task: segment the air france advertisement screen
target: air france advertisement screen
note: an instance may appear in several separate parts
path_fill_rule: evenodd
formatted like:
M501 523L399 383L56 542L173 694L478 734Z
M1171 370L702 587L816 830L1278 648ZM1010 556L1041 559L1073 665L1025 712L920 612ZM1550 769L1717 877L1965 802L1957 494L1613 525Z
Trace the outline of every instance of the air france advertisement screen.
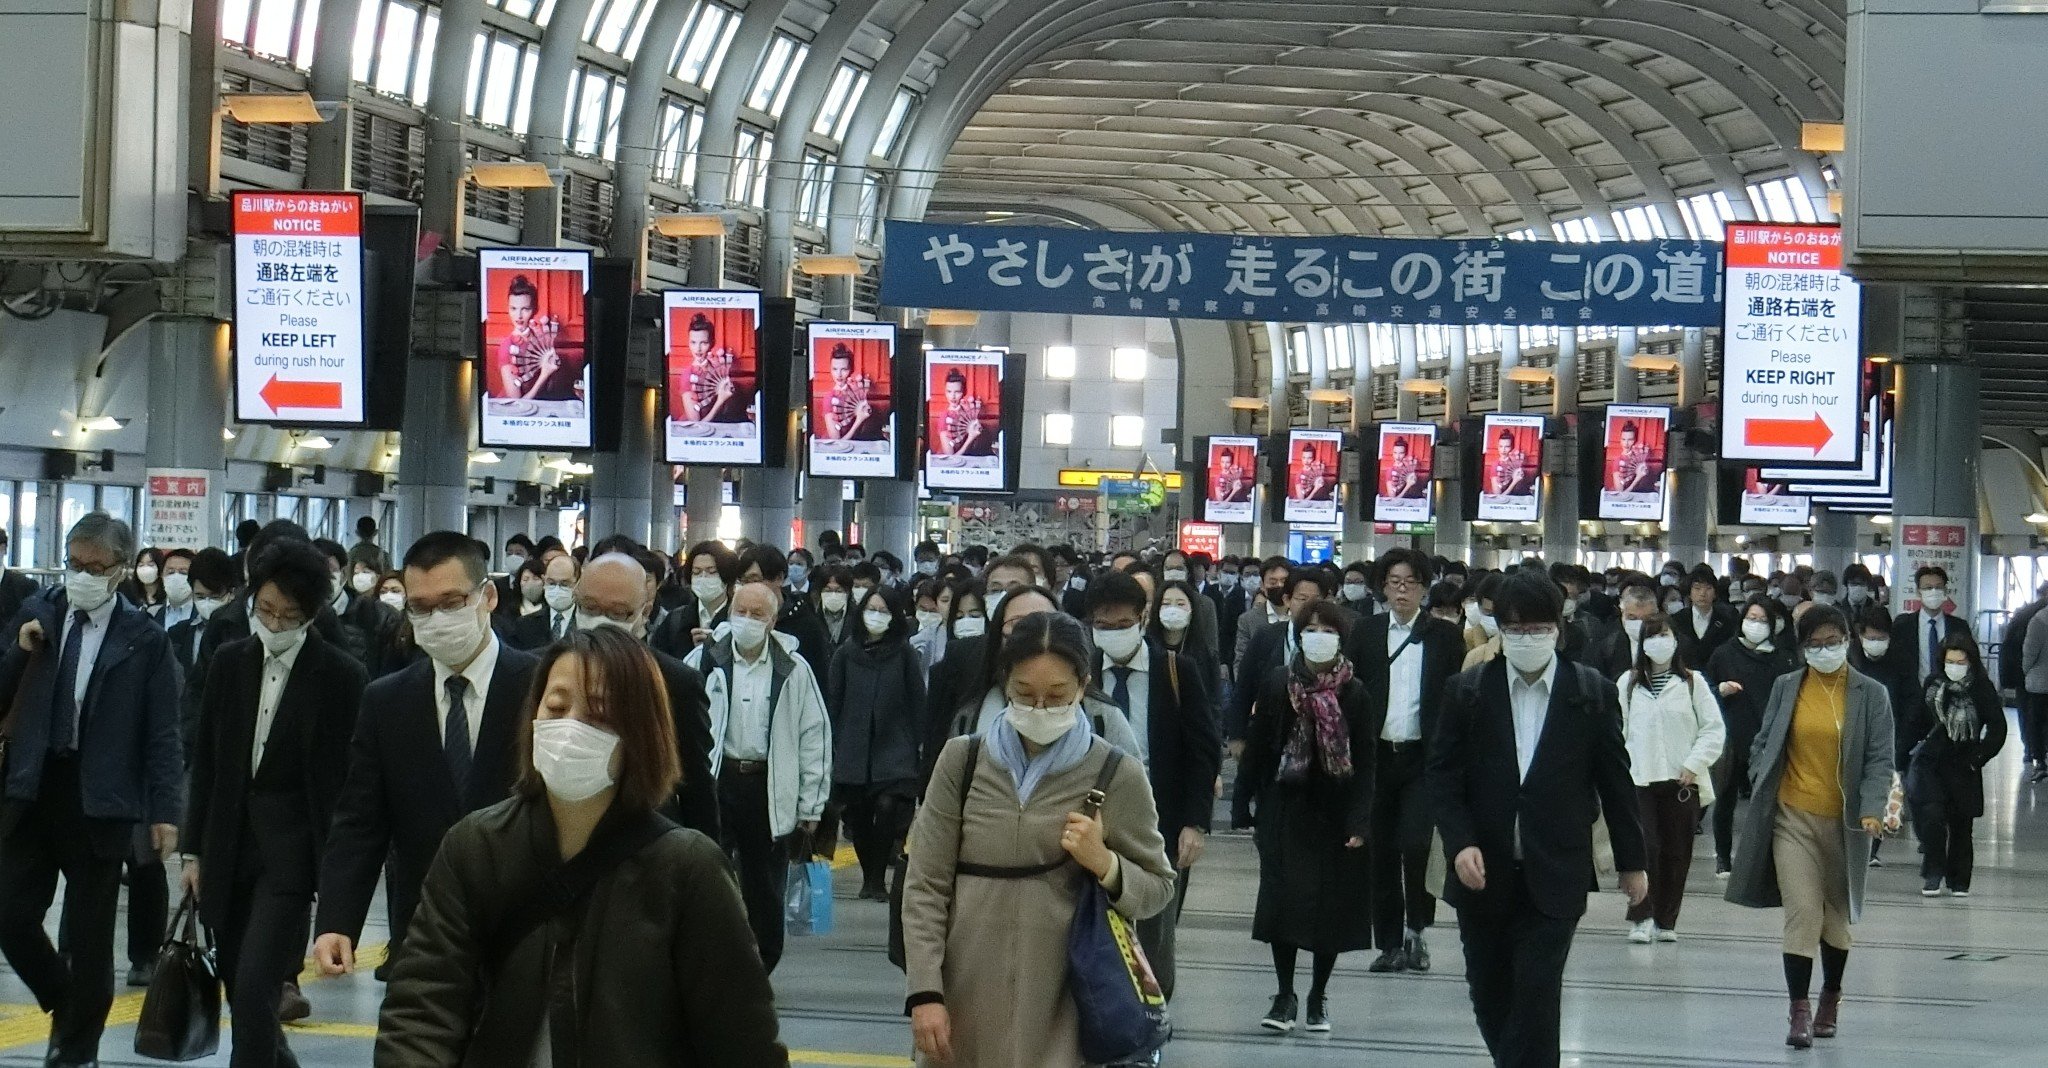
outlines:
M1532 415L1490 414L1483 418L1481 444L1481 486L1476 520L1485 521L1532 522L1541 518L1541 466L1545 417Z
M894 361L896 326L886 323L814 322L808 326L808 473L823 477L864 478L893 478L897 475Z
M664 293L666 412L666 461L672 464L749 465L763 463L763 371L759 342L761 295L753 291L670 290Z
M589 252L565 249L486 249L479 251L479 302L482 327L479 440L485 447L589 449L592 441L587 297L590 289L591 259Z
M937 491L1004 491L1006 435L1004 431L1005 417L1001 401L1006 353L999 351L932 349L925 354L926 413L924 469L927 488Z

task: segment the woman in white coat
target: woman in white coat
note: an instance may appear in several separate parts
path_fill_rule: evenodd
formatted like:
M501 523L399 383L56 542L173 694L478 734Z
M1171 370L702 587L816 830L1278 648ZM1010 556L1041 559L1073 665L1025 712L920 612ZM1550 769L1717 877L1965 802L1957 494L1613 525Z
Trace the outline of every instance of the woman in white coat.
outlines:
M1682 662L1669 618L1660 613L1644 620L1634 666L1619 679L1626 738L1649 857L1649 895L1627 911L1630 943L1674 942L1700 814L1714 800L1711 771L1725 744L1725 727L1709 680Z

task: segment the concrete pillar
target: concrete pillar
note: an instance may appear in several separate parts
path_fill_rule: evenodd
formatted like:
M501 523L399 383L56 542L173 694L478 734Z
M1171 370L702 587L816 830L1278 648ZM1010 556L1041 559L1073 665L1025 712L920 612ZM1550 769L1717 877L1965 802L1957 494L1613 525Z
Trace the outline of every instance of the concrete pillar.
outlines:
M351 172L353 123L352 107L348 103L352 87L352 64L350 48L316 49L308 76L307 89L317 102L339 103L339 109L324 122L307 126L306 190L345 190L353 188ZM321 4L315 27L317 41L352 41L356 31L357 13L352 4Z
M716 538L723 506L721 469L714 467L692 467L686 477L686 528L677 540L683 546Z
M644 543L649 542L653 523L653 480L648 472L655 467L654 452L658 438L659 392L652 388L627 385L619 452L594 456L586 514L586 528L593 543L617 533Z
M1497 411L1508 414L1519 413L1523 410L1521 384L1510 380L1506 375L1509 370L1521 366L1522 360L1519 328L1510 326L1501 329L1501 348L1498 365L1498 394Z
M1403 385L1419 377L1419 345L1416 326L1409 324L1400 324L1395 327L1395 337L1398 356L1398 383ZM1396 403L1397 418L1402 421L1413 421L1418 418L1421 395L1399 390Z
M1952 318L1943 311L1940 291L1908 289L1905 334L1897 393L1897 467L1893 480L1895 609L1913 588L1912 569L1904 555L1902 519L1941 518L1965 526L1962 569L1950 576L1949 586L1958 617L1969 620L1976 609L1979 518L1978 496L1980 451L1979 368L1953 354L1945 336L1955 329Z
M1633 404L1638 402L1640 394L1640 382L1639 373L1628 366L1629 360L1639 353L1639 330L1634 327L1623 327L1617 337L1614 364L1614 402L1618 404Z
M1327 340L1320 324L1309 324L1306 329L1310 363L1310 390L1321 390L1329 388L1329 358ZM1308 406L1308 426L1313 429L1328 429L1330 425L1329 413L1330 405L1311 397Z
M1284 449L1284 436L1291 424L1289 389L1289 370L1285 331L1281 324L1269 321L1265 325L1269 341L1270 367L1267 415L1268 447L1278 440ZM1275 478L1261 486L1258 514L1260 534L1257 543L1261 554L1269 556L1286 552L1288 529L1286 523L1271 519L1271 507L1276 495L1284 492L1283 479ZM1272 465L1269 459L1261 465L1270 473Z
M1577 563L1581 550L1581 535L1579 525L1579 475L1569 464L1548 479L1548 493L1543 503L1543 555L1546 562ZM1565 417L1578 412L1578 340L1574 327L1560 330L1553 382L1552 416L1562 427ZM1564 439L1561 443L1567 457L1575 456L1576 441Z
M827 529L844 532L846 524L845 480L809 477L804 478L805 493L802 508L804 535L807 545L814 545L819 532Z
M871 558L876 552L887 550L908 562L916 531L917 490L914 482L894 480L871 480L866 483L861 502L862 525L861 529L862 543Z
M1367 438L1376 418L1373 388L1373 372L1378 361L1373 346L1372 331L1367 324L1352 324L1346 327L1351 333L1351 350L1353 355L1352 406L1351 423L1347 429L1356 436L1362 463L1369 463L1378 443ZM1341 546L1345 561L1366 559L1372 537L1369 501L1345 509ZM1369 489L1361 484L1353 492L1366 495Z
M1855 515L1815 506L1812 526L1814 567L1818 570L1828 570L1840 575L1845 568L1856 560L1855 541L1857 527Z
M146 468L200 470L210 474L202 524L207 540L186 549L228 544L224 517L226 492L225 445L221 428L227 419L231 360L227 325L211 319L191 317L158 317L148 322L150 403L145 450ZM138 531L142 544L158 544L147 529Z
M476 404L473 362L415 358L410 364L401 430L401 448L395 489L397 529L390 545L408 545L427 532L467 529L467 470Z
M657 552L673 553L678 547L678 533L677 510L674 504L675 490L673 467L665 463L651 464L649 482L650 520L647 544Z
M1457 480L1441 483L1438 499L1436 533L1432 548L1435 553L1451 559L1467 561L1470 553L1470 527L1463 510L1465 484L1480 477L1478 473L1460 470ZM1465 329L1455 328L1448 331L1449 360L1444 424L1446 428L1457 429L1468 416L1470 403L1468 338Z
M740 498L743 536L783 548L789 544L791 527L796 515L796 472L789 467L750 469L742 473Z
M1666 534L1666 555L1690 565L1705 560L1714 497L1708 476L1701 461L1689 458L1683 465L1674 465L1668 484L1671 522ZM1705 395L1706 378L1703 328L1687 328L1682 334L1678 404L1682 410L1696 412Z

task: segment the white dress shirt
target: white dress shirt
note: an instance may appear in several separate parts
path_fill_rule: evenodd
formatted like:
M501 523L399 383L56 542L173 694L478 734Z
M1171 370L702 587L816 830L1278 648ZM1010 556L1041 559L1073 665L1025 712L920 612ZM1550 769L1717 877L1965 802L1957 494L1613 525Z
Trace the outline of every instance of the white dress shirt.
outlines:
M765 643L751 662L735 647L731 676L724 755L729 759L760 761L768 759L770 742L770 696L772 688L773 668Z
M484 704L499 656L501 645L495 634L489 634L484 647L460 674L468 683L464 701L471 752L475 752L482 724ZM433 663L434 681L434 696L437 714L437 738L445 739L450 710L446 683L456 673L437 661Z
M263 672L255 723L250 770L252 776L260 769L270 733L274 725L283 693L298 656L305 644L303 637L279 655L264 655Z
M1391 658L1388 669L1388 697L1386 717L1381 738L1394 744L1416 741L1421 739L1422 671L1423 649L1419 641L1408 641L1421 620L1419 612L1404 624L1397 616L1389 614L1386 652Z
M1691 610L1694 631L1696 638L1703 640L1707 637L1712 618L1712 610L1703 610L1695 606Z
M77 714L73 720L73 734L71 747L75 748L79 737L77 732L86 712L86 697L94 671L97 658L103 645L111 617L119 598L112 598L96 609L86 613L85 629L79 637L80 643L77 673L74 684L75 707ZM78 624L76 610L67 610L63 623L62 641L69 642ZM57 647L60 658L63 646Z
M1126 668L1130 671L1127 684L1130 707L1127 712L1127 717L1136 739L1138 750L1135 755L1149 768L1149 648L1142 643L1128 664L1118 664L1105 656L1102 660L1102 677L1100 681L1105 697L1114 693L1115 669Z
M1532 683L1526 680L1522 673L1509 666L1509 685L1520 779L1525 781L1533 762L1547 718L1548 708L1558 668L1558 660L1554 657L1538 680Z

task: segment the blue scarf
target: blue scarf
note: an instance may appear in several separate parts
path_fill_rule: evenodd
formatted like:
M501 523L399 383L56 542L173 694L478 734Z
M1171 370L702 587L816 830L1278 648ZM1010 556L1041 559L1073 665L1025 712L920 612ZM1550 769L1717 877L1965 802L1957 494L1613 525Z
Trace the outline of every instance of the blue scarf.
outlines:
M1094 733L1084 709L1077 715L1075 726L1055 742L1041 750L1035 758L1027 755L1024 740L1005 715L999 715L984 732L985 745L992 757L1009 772L1015 781L1020 804L1026 804L1045 778L1067 771L1080 764L1088 754Z

